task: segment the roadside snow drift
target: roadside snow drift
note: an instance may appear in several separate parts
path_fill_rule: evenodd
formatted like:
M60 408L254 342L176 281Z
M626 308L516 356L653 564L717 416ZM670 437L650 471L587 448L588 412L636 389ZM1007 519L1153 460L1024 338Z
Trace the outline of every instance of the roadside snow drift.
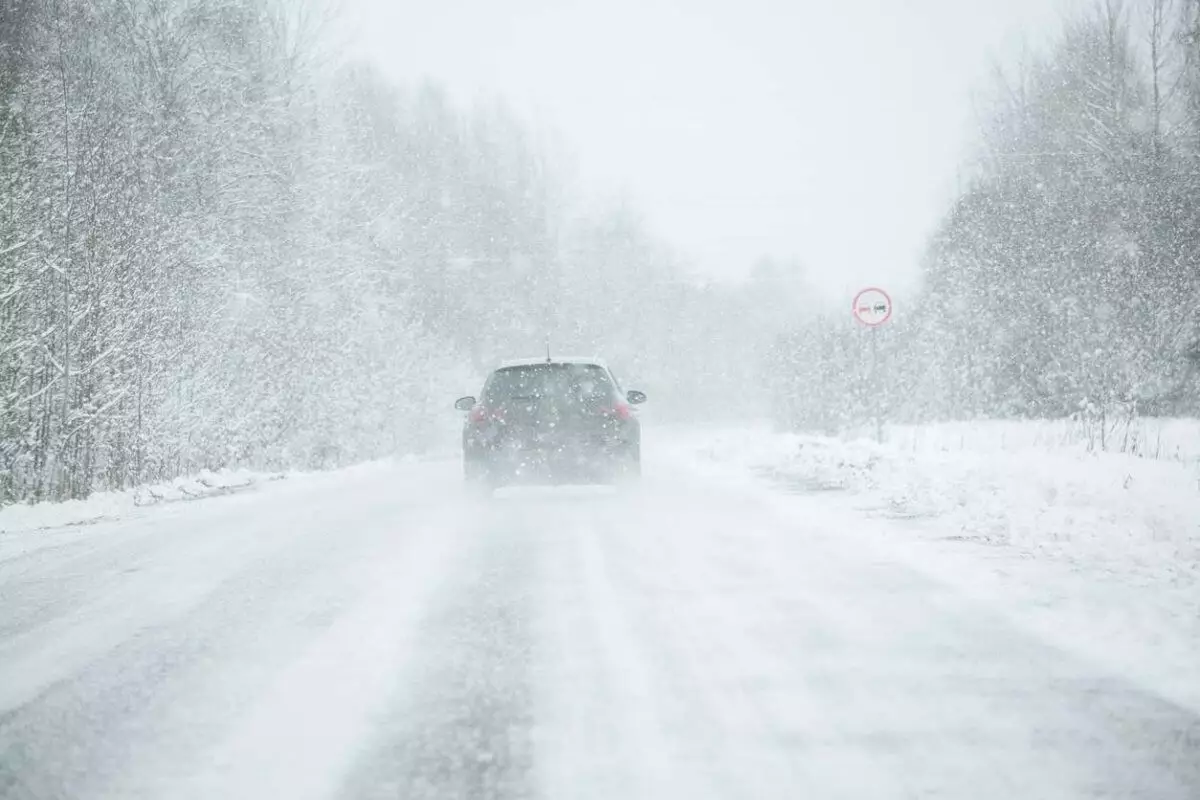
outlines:
M1162 451L1172 457L1152 458L1089 450L1089 443L1054 423L992 423L888 428L883 444L864 438L844 439L776 433L764 429L724 431L710 436L677 436L664 443L672 463L693 462L696 469L723 482L762 486L764 501L782 505L807 522L817 516L852 538L863 538L968 595L988 602L1045 638L1153 686L1176 701L1200 711L1200 680L1195 665L1200 663L1200 462L1191 457L1198 422L1172 421Z
M203 471L196 475L178 478L169 482L138 487L124 491L98 492L83 500L74 500L56 503L18 504L0 507L0 533L34 530L85 524L125 517L135 509L166 503L193 500L250 489L264 482L282 479L285 475L278 473L259 473L247 470Z

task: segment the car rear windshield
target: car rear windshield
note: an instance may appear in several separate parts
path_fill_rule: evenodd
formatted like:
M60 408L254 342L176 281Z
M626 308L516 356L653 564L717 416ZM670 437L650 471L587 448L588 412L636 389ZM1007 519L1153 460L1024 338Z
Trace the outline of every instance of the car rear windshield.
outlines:
M614 396L614 386L605 369L599 366L590 364L551 364L521 365L502 368L493 373L484 390L484 403L495 404L513 400L551 398L559 398L581 402L610 401Z

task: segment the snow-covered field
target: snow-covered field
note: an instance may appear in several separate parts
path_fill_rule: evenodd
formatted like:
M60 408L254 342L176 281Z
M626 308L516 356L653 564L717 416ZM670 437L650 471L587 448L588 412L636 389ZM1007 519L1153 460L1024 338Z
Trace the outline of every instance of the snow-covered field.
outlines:
M926 425L895 425L886 427L885 441L894 448L916 452L941 451L1012 451L1033 449L1120 453L1151 459L1200 463L1200 420L1144 417L1130 419L1117 417L1105 419L980 421L945 423Z
M1171 457L1153 458L1090 449L1086 438L1073 435L1068 423L980 423L887 428L883 444L864 438L844 439L773 433L764 430L727 432L699 441L696 449L714 463L737 464L792 491L844 493L856 507L889 517L925 521L930 530L972 541L1011 546L1035 554L1118 562L1128 568L1197 569L1200 556L1200 422L1173 421L1162 426L1171 436L1161 440Z
M1125 674L1138 674L1178 701L1200 710L1200 673L1186 665L1200 654L1200 496L1199 421L1147 421L1140 428L1162 443L1162 458L1098 451L1069 423L970 423L887 428L884 443L853 437L845 439L774 433L766 429L734 430L694 438L676 437L674 446L695 453L703 470L724 480L757 481L792 494L792 505L831 520L838 513L860 535L871 536L876 546L899 553L917 567L1002 609L1050 640L1069 645Z

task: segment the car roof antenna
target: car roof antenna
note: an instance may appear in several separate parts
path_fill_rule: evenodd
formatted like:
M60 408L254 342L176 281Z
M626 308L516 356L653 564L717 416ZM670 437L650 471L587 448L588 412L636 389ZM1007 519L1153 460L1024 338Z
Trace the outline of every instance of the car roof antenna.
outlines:
M550 337L548 334L546 337L546 363L548 364L552 362L551 354Z

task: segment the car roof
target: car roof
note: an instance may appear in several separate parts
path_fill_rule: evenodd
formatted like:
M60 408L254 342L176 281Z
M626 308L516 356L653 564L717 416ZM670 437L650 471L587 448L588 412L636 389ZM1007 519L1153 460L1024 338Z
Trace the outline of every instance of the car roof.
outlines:
M595 366L607 369L607 365L604 360L593 356L560 356L547 359L547 357L510 359L502 361L497 369L545 364L575 364Z

